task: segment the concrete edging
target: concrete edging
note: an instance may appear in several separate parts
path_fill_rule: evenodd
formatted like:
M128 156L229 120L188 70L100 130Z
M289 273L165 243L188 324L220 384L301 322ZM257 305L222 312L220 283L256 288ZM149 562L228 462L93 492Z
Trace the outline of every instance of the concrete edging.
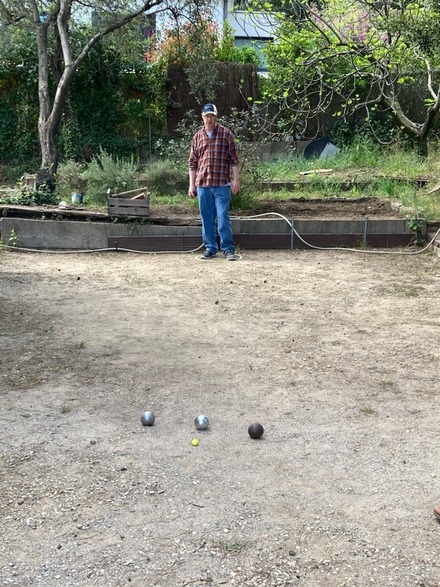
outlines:
M201 243L201 224L184 226L125 223L90 222L34 219L5 217L0 220L0 232L3 242L7 244L15 242L17 247L48 250L86 250L107 248L115 241L127 239L137 243L137 250L148 250L148 242L157 244L161 238L169 243L190 241L192 249L195 241ZM307 241L318 246L348 246L366 244L379 247L396 246L403 246L410 243L415 235L408 229L406 219L381 219L375 220L367 218L360 220L325 220L289 219L295 230ZM281 218L271 219L267 218L253 219L243 217L232 220L234 236L239 245L244 248L264 249L304 247L287 222ZM240 240L249 243L242 246ZM170 237L174 237L174 241L170 241ZM276 241L283 244L275 245Z

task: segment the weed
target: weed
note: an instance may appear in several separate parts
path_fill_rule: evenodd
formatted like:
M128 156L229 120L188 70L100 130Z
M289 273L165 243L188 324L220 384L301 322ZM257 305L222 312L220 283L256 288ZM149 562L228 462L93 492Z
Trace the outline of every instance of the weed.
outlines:
M255 199L254 193L249 189L242 189L239 193L232 197L231 202L231 211L235 212L239 212L243 210L248 210L252 209L254 205Z
M10 189L4 194L2 195L1 202L5 204L19 205L32 206L46 204L50 205L56 203L56 196L46 186L42 186L37 190L31 190L20 182L17 187Z
M16 232L15 228L12 228L10 234L10 236L8 240L8 245L12 247L18 247L19 245L18 237Z
M414 232L415 236L413 240L414 244L419 245L424 244L426 240L425 235L426 217L423 211L419 211L421 212L416 212L413 216L407 217L407 225L408 229Z
M84 341L80 341L75 344L75 345L77 349L82 349L86 348L87 343Z
M69 413L72 409L72 405L64 403L61 407L60 410L61 413L64 414Z
M366 240L362 237L363 238L359 238L356 243L356 247L360 249L365 250L368 248L368 241Z
M140 277L134 273L130 273L125 276L125 281L130 285L135 287L139 287L143 285L144 284L144 280Z
M370 139L363 137L357 137L352 143L349 148L342 149L340 153L334 156L338 166L342 166L347 167L352 166L365 167L370 168L379 165L383 156L383 152L378 143ZM334 162L332 158L332 166Z
M247 543L245 541L233 540L229 541L217 540L213 545L213 547L218 549L226 553L238 553L247 547Z
M381 381L381 385L385 387L390 387L394 386L394 382L392 380L388 379L384 379Z
M396 191L397 187L396 182L391 179L387 178L382 178L377 182L379 188L385 195L389 197L393 197L396 195Z
M363 405L365 406L361 407L360 411L365 414L370 415L374 414L375 412L375 411L372 407L368 405Z
M412 285L406 284L397 284L394 289L397 293L401 294L406 297L419 297L420 293L420 288Z

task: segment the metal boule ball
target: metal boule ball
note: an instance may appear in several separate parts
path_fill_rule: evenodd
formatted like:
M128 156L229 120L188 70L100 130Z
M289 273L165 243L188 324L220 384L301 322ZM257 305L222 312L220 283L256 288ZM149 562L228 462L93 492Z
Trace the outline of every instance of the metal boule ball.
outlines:
M207 416L203 415L200 415L195 418L195 426L197 430L206 430L209 426L209 421Z
M259 423L253 423L248 427L248 432L251 438L255 439L259 439L263 436L264 430L263 426Z
M151 426L154 424L155 420L155 415L150 411L145 411L141 416L141 422L143 426Z

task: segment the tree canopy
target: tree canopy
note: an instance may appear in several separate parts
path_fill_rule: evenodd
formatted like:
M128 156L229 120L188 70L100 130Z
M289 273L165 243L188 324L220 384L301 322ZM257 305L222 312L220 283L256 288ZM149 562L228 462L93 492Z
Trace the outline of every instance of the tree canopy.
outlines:
M99 132L100 120L88 102L75 101L72 93L88 92L91 101L96 95L101 79L94 69L107 78L102 90L107 108L106 121L116 117L117 88L131 88L134 94L141 89L149 98L153 117L163 105L154 104L151 63L181 62L191 82L191 92L205 97L210 91L210 63L216 60L253 61L256 53L236 49L231 30L218 31L208 8L211 0L100 0L93 2L78 0L0 0L0 86L8 84L8 98L0 104L0 124L1 137L31 142L28 128L37 127L41 154L40 181L51 180L58 163L57 136L62 120L65 149L78 131L73 110ZM301 136L307 133L313 121L316 133L324 114L332 114L338 120L347 120L355 114L368 123L376 111L392 115L395 129L402 129L415 141L421 153L426 153L428 138L435 128L440 109L440 4L439 0L319 0L315 2L299 0L245 0L249 11L269 11L278 25L266 50L269 72L263 99L278 108L261 109L263 123L282 133ZM169 11L174 27L168 23L156 49L140 61L139 56L145 53L148 34L140 35L135 23L150 31L155 14ZM122 124L130 125L129 117L137 118L146 105L120 99L118 107L126 109L128 115ZM23 106L19 112L14 111L19 91ZM39 105L37 117L31 106L36 100ZM119 59L120 68L110 67ZM118 38L124 29L124 39Z
M255 0L251 7L273 11L278 23L274 41L266 48L270 74L266 95L280 106L282 126L291 128L296 133L301 134L311 119L337 104L335 116L343 118L362 110L367 121L374 110L389 111L394 118L395 125L404 129L418 145L422 152L426 151L428 137L434 126L440 107L440 55L437 50L440 36L440 18L439 3L434 0L429 1L387 0L379 2L371 0L328 0L316 4L293 0L276 0L275 4ZM422 107L411 111L402 97L410 91L418 94Z
M0 0L0 11L1 25L4 32L12 27L18 31L15 35L26 35L30 32L34 40L34 53L37 57L39 115L38 120L38 130L41 154L40 182L50 182L57 168L58 158L55 138L66 106L70 88L76 72L89 55L91 51L101 40L137 19L168 9L165 0L148 0L140 2L128 2L120 0L106 0L89 3L76 0L59 0L55 2L31 0L24 2L17 0ZM82 38L74 33L78 26L84 33ZM12 35L7 35L9 39L15 40Z

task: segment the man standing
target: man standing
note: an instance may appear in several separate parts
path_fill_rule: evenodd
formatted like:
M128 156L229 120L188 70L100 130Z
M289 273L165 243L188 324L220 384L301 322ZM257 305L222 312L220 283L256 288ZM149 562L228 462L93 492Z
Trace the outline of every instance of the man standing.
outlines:
M210 102L202 108L202 116L204 127L193 136L189 161L189 197L193 198L198 197L199 206L202 223L202 233L205 249L201 259L209 259L215 256L218 250L216 227L220 237L220 247L227 261L237 259L233 240L232 227L229 212L231 196L236 194L240 190L238 159L236 146L233 134L229 129L217 123L217 107Z

